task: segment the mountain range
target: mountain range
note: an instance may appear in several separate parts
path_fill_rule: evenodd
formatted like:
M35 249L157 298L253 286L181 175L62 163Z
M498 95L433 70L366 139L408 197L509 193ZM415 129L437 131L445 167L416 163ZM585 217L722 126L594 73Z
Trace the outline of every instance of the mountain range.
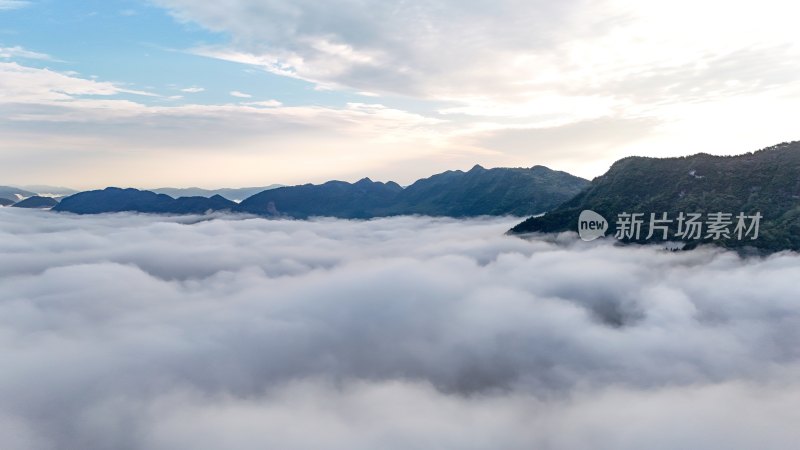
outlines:
M82 214L129 211L146 213L199 214L214 211L240 212L270 217L305 218L316 216L365 219L375 217L415 214L436 216L467 217L483 215L505 215L532 216L510 230L509 234L547 233L577 230L580 213L589 209L607 220L606 234L627 242L645 243L654 236L646 229L659 222L660 241L682 241L686 249L706 242L737 249L752 248L767 252L789 249L800 250L800 142L789 142L737 156L717 156L704 153L675 158L629 157L616 161L605 174L590 181L544 167L486 169L478 165L467 171L448 171L419 180L405 188L394 182L378 182L365 178L353 183L341 181L280 187L271 186L237 203L220 195L177 197L145 190L112 188L78 193L62 199L52 210ZM693 215L705 222L698 226L714 227L712 218L725 223L725 232L713 234L709 231L691 236L686 233L684 219ZM34 193L17 188L0 187L0 202L11 203ZM644 232L633 234L623 221L637 214ZM32 198L30 207L48 207L55 199ZM743 238L735 232L745 219L751 220ZM752 227L757 215L759 228L756 236Z
M53 210L83 214L129 211L152 213L191 214L224 210L276 217L307 218L313 216L326 216L342 218L367 218L407 214L461 217L485 215L526 215L542 213L571 198L589 184L587 180L541 166L529 168L505 168L485 169L479 165L468 171L449 171L420 180L405 188L394 182L378 182L365 178L354 183L331 181L319 185L309 184L268 189L258 193L237 204L217 195L210 197L180 197L176 199L164 194L134 189L109 188L102 190L83 192L64 198Z
M30 197L37 195L35 192L30 191L16 187L6 186L0 186L0 205L7 206L11 204L15 203L25 198Z
M82 214L94 214L114 212L129 212L175 214L201 214L211 211L233 211L237 204L218 195L210 197L182 197L175 199L166 194L162 194L130 188L125 189L110 187L105 189L83 192L64 198L52 210Z
M377 216L377 211L389 208L404 190L400 185L394 182L382 183L365 178L353 183L338 181L331 181L318 185L309 184L268 190L250 197L239 204L237 210L243 212L268 216L279 216L303 219L312 216L325 216L343 218L368 218Z

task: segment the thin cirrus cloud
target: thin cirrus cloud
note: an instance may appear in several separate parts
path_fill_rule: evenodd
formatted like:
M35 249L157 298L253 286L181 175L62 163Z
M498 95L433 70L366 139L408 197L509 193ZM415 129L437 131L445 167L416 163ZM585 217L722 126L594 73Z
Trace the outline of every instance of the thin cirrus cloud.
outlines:
M652 248L576 243L575 238L529 241L502 235L515 218L467 220L406 217L353 222L329 219L300 222L229 216L173 217L121 214L90 217L0 208L0 255L14 255L15 264L0 266L0 344L7 367L0 374L0 433L6 449L92 448L282 448L387 449L418 448L600 449L681 448L794 448L798 438L796 400L800 390L797 348L800 314L792 281L800 272L800 259L795 253L750 260L712 248L676 254Z
M0 0L0 10L13 10L23 8L30 6L31 2L23 0Z
M11 47L0 47L0 58L10 59L13 58L17 58L47 61L54 61L56 60L49 55L28 50L20 46L15 46Z
M228 94L234 97L248 99L253 97L251 96L253 95L234 90Z
M282 102L272 99L273 100L260 101L250 102L246 102L242 103L243 105L261 107L275 107L282 106Z

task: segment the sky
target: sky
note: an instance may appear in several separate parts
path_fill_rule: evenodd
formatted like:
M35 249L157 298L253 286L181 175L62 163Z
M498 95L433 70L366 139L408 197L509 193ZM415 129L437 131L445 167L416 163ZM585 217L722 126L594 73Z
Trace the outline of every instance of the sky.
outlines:
M738 154L798 138L795 119L800 113L800 50L795 31L798 6L782 0L747 1L537 0L460 0L387 2L375 0L217 0L211 3L186 0L120 0L114 1L0 0L0 185L49 184L83 189L109 186L218 188L370 178L404 184L444 170L502 166L527 167L539 164L588 178L601 175L615 159L629 155L672 156L697 153Z
M798 254L782 253L762 258L743 258L719 248L702 248L689 252L666 252L654 246L615 246L612 239L583 243L572 233L529 241L503 234L518 218L453 219L422 217L399 217L362 221L323 219L307 221L269 220L239 216L168 216L124 214L82 216L0 207L0 252L15 262L0 265L0 354L0 437L4 450L99 449L329 449L333 450L478 449L627 450L631 449L797 449L800 389L800 305L797 301Z

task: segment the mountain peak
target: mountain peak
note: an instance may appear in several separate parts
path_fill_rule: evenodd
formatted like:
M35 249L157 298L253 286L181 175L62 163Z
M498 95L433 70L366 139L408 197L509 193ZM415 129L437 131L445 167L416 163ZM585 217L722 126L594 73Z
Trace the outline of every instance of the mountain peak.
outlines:
M356 182L355 185L360 185L371 184L374 182L368 177L364 177Z

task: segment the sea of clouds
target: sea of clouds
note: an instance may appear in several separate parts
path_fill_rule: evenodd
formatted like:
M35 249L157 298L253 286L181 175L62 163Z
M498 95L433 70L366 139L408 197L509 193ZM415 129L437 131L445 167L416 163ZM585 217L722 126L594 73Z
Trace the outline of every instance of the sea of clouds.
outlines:
M673 253L650 247L619 247L607 242L580 243L573 235L527 240L503 235L517 218L463 220L405 217L360 221L333 220L289 221L230 216L172 217L120 214L87 217L0 207L0 445L4 450L37 449L357 449L795 449L800 433L800 258L793 252L748 260L715 248Z

